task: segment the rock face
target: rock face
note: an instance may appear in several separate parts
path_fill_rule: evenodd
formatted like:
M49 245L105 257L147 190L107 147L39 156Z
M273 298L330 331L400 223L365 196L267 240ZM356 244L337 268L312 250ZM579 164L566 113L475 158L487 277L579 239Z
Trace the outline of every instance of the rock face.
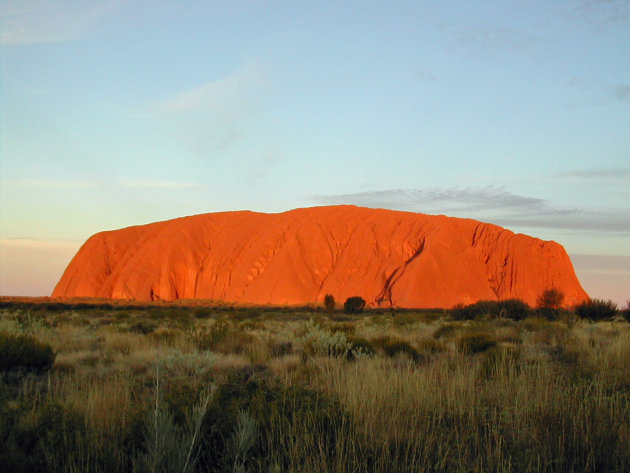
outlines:
M325 294L331 294L341 303L349 296L362 296L371 306L419 308L449 308L459 303L467 304L480 300L519 298L533 306L543 290L554 287L565 293L564 303L568 306L584 301L588 297L576 277L570 260L563 247L555 242L541 240L473 220L350 206L332 206L298 209L278 214L267 214L245 211L204 214L99 233L89 238L72 260L53 292L52 297L89 297L140 300L209 299L234 303L271 304L308 304L323 301Z

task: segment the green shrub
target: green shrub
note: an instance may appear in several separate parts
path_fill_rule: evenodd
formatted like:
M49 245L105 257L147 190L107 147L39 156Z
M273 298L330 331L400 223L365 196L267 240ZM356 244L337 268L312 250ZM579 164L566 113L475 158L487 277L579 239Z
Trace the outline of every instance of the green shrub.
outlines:
M474 333L463 335L458 342L457 347L460 352L468 354L475 354L484 352L492 347L496 346L496 342L490 335L483 333Z
M295 340L297 345L302 348L302 355L305 360L311 357L319 356L346 357L351 347L345 334L339 331L333 332L318 324L312 319L308 323L304 324L301 335Z
M358 296L353 296L355 297L350 297L345 301L344 306L344 312L348 314L361 314L365 308L366 302L364 299Z
M0 372L5 372L19 370L23 370L35 372L42 372L50 369L54 362L55 354L50 346L38 341L32 337L24 335L13 335L5 333L0 333Z
M610 300L606 301L601 299L589 299L589 300L575 307L575 311L576 315L583 319L588 319L594 321L600 320L612 317L617 314L617 304Z

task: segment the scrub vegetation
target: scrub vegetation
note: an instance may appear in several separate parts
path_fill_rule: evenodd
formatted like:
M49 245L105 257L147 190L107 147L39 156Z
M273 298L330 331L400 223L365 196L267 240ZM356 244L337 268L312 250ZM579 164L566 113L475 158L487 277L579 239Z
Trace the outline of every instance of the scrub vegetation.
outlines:
M556 306L557 294L551 294L534 310L519 301L481 302L449 311L369 310L351 315L332 305L308 308L151 306L89 303L71 304L1 302L0 308L0 471L25 472L616 472L630 471L630 325L626 319L627 307L618 312L599 300L567 312Z

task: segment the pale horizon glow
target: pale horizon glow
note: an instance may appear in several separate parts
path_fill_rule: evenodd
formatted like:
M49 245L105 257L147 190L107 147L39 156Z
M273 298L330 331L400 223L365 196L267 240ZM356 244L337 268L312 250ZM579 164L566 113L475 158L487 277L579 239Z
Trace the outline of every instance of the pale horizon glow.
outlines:
M516 2L483 1L319 2L146 2L142 0L0 0L0 295L48 296L78 247L95 232L201 213L234 210L276 212L316 205L350 204L477 219L563 245L572 259L578 277L589 295L625 304L630 291L630 1L573 0Z

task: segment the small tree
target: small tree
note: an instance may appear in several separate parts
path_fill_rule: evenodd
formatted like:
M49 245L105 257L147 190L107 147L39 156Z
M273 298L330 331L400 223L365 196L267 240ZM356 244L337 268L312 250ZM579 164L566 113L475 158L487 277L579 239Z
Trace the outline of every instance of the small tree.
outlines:
M334 311L336 304L335 300L333 295L329 294L326 294L324 298L324 305L328 313L332 313Z
M365 307L366 301L362 298L358 296L353 296L355 297L350 297L345 301L344 306L344 312L348 314L358 314L362 313Z
M539 297L537 301L537 307L540 313L549 319L557 318L557 316L564 300L564 294L556 288L549 289L546 289Z

